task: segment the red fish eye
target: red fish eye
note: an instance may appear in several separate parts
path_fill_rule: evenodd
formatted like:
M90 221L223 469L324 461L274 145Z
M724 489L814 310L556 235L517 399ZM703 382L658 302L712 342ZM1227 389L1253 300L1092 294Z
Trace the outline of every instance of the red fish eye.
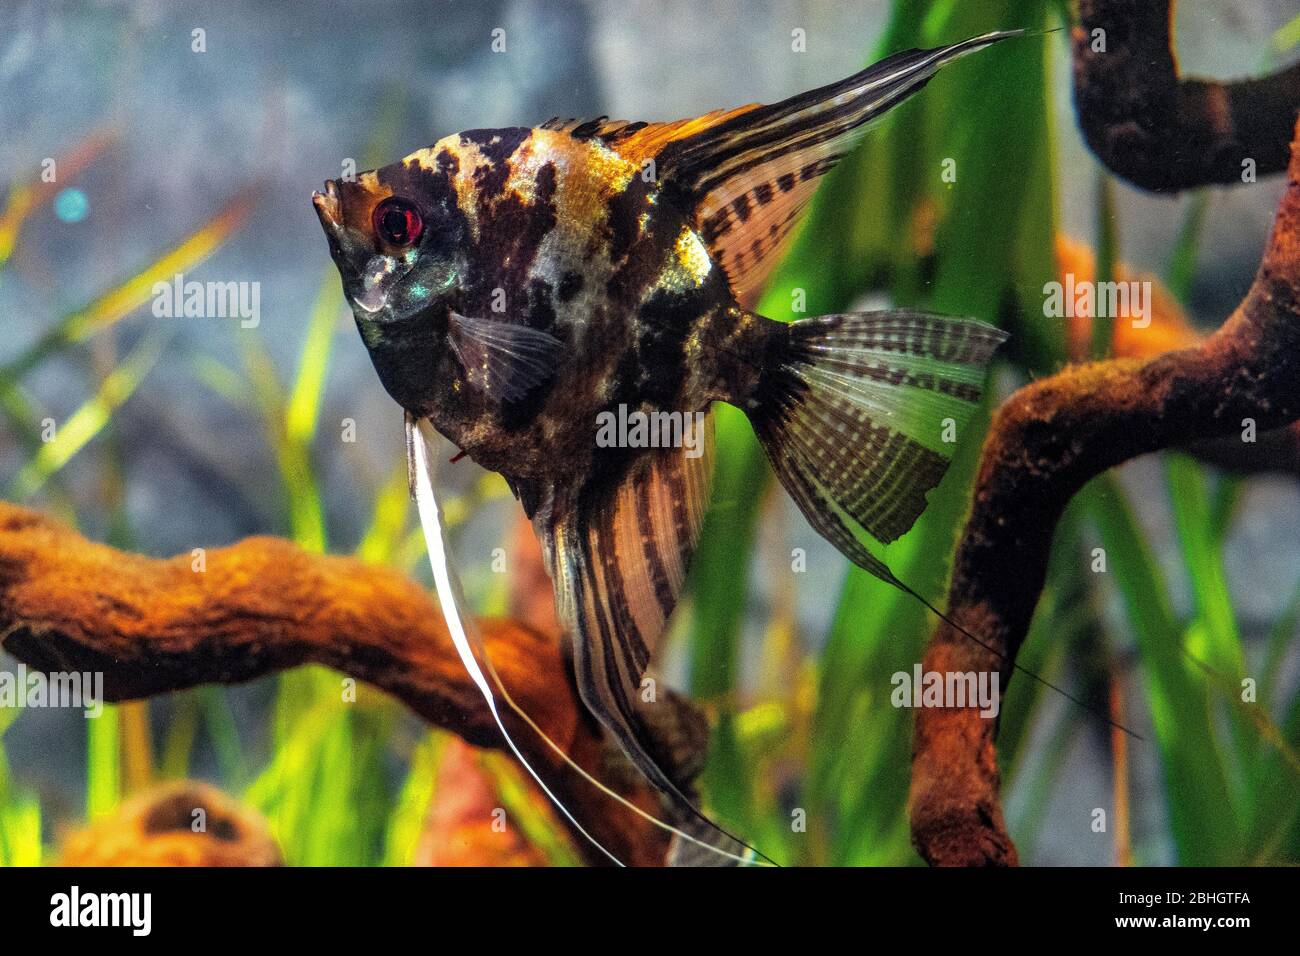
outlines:
M373 217L374 228L377 234L386 242L395 246L409 246L417 241L423 229L423 222L419 211L413 203L398 197L391 197L384 200L376 207Z

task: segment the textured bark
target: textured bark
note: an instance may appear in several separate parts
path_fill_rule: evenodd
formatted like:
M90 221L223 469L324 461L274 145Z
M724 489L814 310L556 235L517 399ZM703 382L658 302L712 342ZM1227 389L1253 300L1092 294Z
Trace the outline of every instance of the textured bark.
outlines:
M1259 432L1291 425L1300 419L1300 139L1293 146L1289 178L1259 270L1244 300L1222 327L1198 345L1144 360L1131 358L1075 366L1018 390L996 411L983 451L971 511L958 547L948 602L948 615L998 652L991 653L944 623L933 634L924 663L926 671L1000 671L1004 691L1042 589L1054 529L1068 501L1091 478L1138 455L1210 440L1239 441L1244 419L1253 419ZM996 724L969 709L919 709L910 799L914 842L922 856L933 864L1010 865L1017 859L1000 811L994 744Z
M437 606L422 588L392 570L343 557L312 555L283 540L263 536L205 552L203 571L193 571L191 554L158 561L91 542L37 512L0 502L0 646L29 666L45 670L103 672L106 698L113 701L143 698L206 683L235 683L309 663L325 665L387 691L431 724L450 730L476 746L499 748L504 744L483 700L458 659ZM505 619L481 622L489 655L514 698L550 736L597 779L608 779L619 764L597 725L582 708L557 638ZM502 713L520 748L582 824L620 859L629 864L663 865L668 847L663 832L595 790L566 765L520 721ZM658 812L658 802L645 783L624 782L626 795L647 810ZM594 863L604 860L579 838L575 845Z

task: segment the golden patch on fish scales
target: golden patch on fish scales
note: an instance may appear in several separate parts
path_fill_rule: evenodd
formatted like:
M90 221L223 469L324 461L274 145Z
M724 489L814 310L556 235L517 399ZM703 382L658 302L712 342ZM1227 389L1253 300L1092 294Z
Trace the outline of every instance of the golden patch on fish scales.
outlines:
M747 846L711 824L695 806L670 731L666 738L653 703L642 702L640 683L680 595L708 501L711 466L707 412L714 401L730 402L747 414L780 480L814 528L860 567L913 594L859 538L855 527L886 543L910 529L948 465L953 446L938 439L945 421L966 422L978 403L987 365L1004 334L979 322L903 310L823 316L782 324L752 311L758 294L821 179L863 136L868 123L921 88L943 65L1012 35L996 32L938 49L903 51L843 80L772 105L754 104L669 123L554 119L538 127L466 130L350 182L331 182L313 198L362 337L384 386L413 420L425 419L475 461L505 476L542 542L583 701L640 771L661 790L678 825L677 862L735 860Z

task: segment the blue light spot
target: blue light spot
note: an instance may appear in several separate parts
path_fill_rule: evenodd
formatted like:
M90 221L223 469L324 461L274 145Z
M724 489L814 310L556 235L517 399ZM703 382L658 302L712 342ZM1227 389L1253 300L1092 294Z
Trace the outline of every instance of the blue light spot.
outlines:
M76 223L84 220L89 210L89 200L85 193L79 189L73 188L68 188L61 191L56 197L54 205L57 217L62 221L68 223Z

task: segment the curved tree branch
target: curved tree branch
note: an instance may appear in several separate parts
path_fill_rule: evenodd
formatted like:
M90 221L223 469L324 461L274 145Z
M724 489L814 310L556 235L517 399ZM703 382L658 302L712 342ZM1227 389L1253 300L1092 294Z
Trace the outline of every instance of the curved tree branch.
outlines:
M1067 503L1090 478L1144 453L1242 433L1243 419L1253 419L1260 432L1300 420L1300 138L1293 145L1288 182L1262 262L1246 297L1225 324L1198 346L1167 353L1149 360L1121 359L1072 367L1018 390L997 411L983 450L972 507L956 556L947 613L1000 654L982 648L946 624L936 628L925 657L925 671L1000 671L1004 689L1042 589L1054 529ZM994 746L995 722L970 709L920 709L914 742L911 802L913 839L922 857L935 864L1015 864L1016 854L1001 817Z
M343 557L312 555L283 540L263 536L205 552L203 571L194 570L190 554L158 561L91 542L39 513L0 502L0 646L31 667L49 671L103 672L105 696L112 701L142 698L211 682L236 683L308 663L323 664L391 693L421 717L481 747L504 745L483 700L458 659L438 607L422 588L394 571ZM509 620L485 620L482 625L489 654L506 686L523 709L583 767L599 779L611 779L618 764L601 732L581 706L557 639ZM502 716L528 758L589 831L625 863L662 866L668 847L663 832L595 790L507 712ZM659 811L658 802L646 785L623 781L626 795L647 810ZM578 848L594 862L605 860L579 839Z
M1076 114L1085 139L1098 158L1117 175L1151 192L1177 191L1203 185L1242 183L1244 160L1253 160L1258 175L1280 172L1286 168L1291 129L1300 106L1300 63L1266 77L1225 83L1180 77L1173 47L1173 2L1146 0L1078 0L1078 25L1072 29Z

